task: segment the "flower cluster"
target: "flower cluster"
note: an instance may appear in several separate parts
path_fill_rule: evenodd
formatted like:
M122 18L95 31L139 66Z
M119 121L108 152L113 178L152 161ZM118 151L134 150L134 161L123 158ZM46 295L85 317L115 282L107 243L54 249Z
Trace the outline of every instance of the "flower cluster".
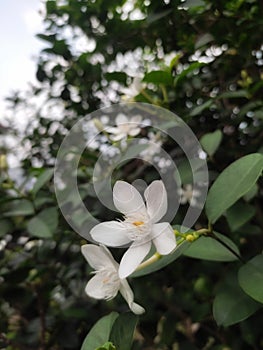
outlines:
M153 244L159 254L164 255L170 254L176 247L176 239L171 225L167 222L159 222L163 217L167 210L167 195L165 187L162 181L156 180L149 185L144 192L145 201L135 187L124 181L117 181L113 189L113 199L115 206L124 216L123 221L108 221L100 223L93 228L90 233L91 237L97 242L101 244L100 246L89 244L82 246L82 252L88 262L95 271L95 275L88 283L86 287L86 292L90 297L109 300L115 297L119 291L126 300L130 308L133 312L139 314L145 310L133 302L133 294L126 279L129 276L135 271L148 254ZM129 245L119 264L113 258L110 252L105 246L116 247L124 247Z

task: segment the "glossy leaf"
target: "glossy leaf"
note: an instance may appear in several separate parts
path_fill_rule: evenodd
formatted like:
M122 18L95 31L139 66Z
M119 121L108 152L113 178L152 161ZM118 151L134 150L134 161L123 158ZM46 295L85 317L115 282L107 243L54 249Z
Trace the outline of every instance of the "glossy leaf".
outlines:
M26 216L34 214L34 208L31 202L32 201L30 201L26 199L18 199L11 202L9 210L6 212L5 212L4 216Z
M244 320L250 316L262 306L249 297L239 286L236 274L232 273L225 278L225 279L218 290L213 304L213 315L219 327L220 326L224 326L226 327L235 324Z
M192 117L199 115L205 110L212 106L213 102L213 101L214 100L210 99L203 103L204 104L199 105L191 110L190 115Z
M51 238L53 235L57 227L58 223L58 212L56 207L52 208L45 209L36 216L31 219L27 224L27 228L31 235L42 238Z
M117 312L113 312L108 315L103 317L95 323L95 324L91 329L87 335L82 345L81 350L92 350L100 347L110 340L110 335L112 327L119 314Z
M200 142L205 152L210 156L211 156L215 153L219 146L221 142L222 138L222 132L219 130L214 131L216 132L209 133L204 135L200 140Z
M153 71L149 73L146 74L143 79L143 82L149 83L160 84L170 85L173 83L173 79L171 74L170 72L158 70L159 71Z
M226 168L218 177L212 186L208 193L206 205L206 213L209 220L212 223L216 222L218 218L240 198L251 189L251 187L255 184L262 172L263 168L263 155L255 153L243 157L239 159Z
M263 303L263 256L261 253L250 260L250 261L240 268L238 275L238 279L241 287L247 294L258 302Z
M238 259L236 255L234 254L225 246L226 245L236 252L239 256L239 251L236 245L227 237L223 235L218 233L213 234L224 243L224 245L214 238L203 236L194 241L184 253L184 255L189 257L206 260L217 261L233 261Z
M250 205L246 203L238 202L235 204L227 210L226 214L226 218L230 227L231 231L235 231L237 230L251 219L255 214L255 208L251 205Z
M116 347L117 349L126 350L130 350L132 345L134 333L138 320L138 316L134 315L134 314L129 312L129 313L122 314L118 317L113 325L110 337L110 339Z
M33 187L32 192L34 195L49 181L53 175L54 171L53 169L45 169L38 178L36 182Z

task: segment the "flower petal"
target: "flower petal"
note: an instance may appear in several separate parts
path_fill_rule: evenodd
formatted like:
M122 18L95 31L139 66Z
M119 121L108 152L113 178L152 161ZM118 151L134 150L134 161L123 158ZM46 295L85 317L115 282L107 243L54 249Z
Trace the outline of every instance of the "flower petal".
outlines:
M144 194L146 201L146 205L148 214L150 218L154 223L159 221L165 214L167 210L167 193L164 185L162 181L160 180L156 180L151 183L146 189L144 193Z
M128 120L127 116L121 113L119 114L118 114L115 121L117 126L122 125L120 124L125 124L129 121Z
M113 266L117 270L119 265L113 258L110 252L107 248L103 246L99 246L91 244L86 244L81 246L81 251L83 255L91 267L96 270L99 270L110 265L111 266Z
M139 315L145 312L145 309L139 305L135 303L134 302L134 296L133 292L130 287L126 279L123 279L122 281L121 279L120 292L125 300L126 300L132 312L133 312L138 315Z
M141 115L136 115L131 118L131 122L134 123L140 124L142 120L142 119Z
M130 241L126 233L126 229L121 222L113 221L109 221L101 223L100 223L91 229L90 233L91 237L96 241L105 245L115 247L122 246L129 243Z
M93 277L90 280L87 284L85 288L85 291L87 295L93 298L98 299L109 299L109 294L108 287L106 283L103 283L103 280L101 275L98 274ZM118 288L116 288L116 289L112 294L110 297L110 298L114 298L117 294L118 292Z
M117 134L116 132L116 135L110 136L110 137L112 141L116 141L116 142L121 140L127 137L127 134L122 132L119 130Z
M108 127L104 130L108 133L117 134L119 133L119 128L115 127Z
M119 276L121 279L125 278L135 271L135 270L143 260L150 250L151 246L151 242L149 241L139 245L138 242L134 242L125 253L122 258L120 263L119 272Z
M128 133L130 136L135 136L139 134L141 132L141 128L137 127L133 127L135 128L130 129Z
M116 207L120 212L126 215L132 214L133 213L140 212L144 214L146 210L144 202L140 194L135 187L126 182L122 181L117 181L113 189L113 200Z
M170 224L165 222L166 223L158 223L153 225L152 230L153 238L153 242L155 246L158 253L162 255L166 255L172 252L176 247L176 239L172 228Z

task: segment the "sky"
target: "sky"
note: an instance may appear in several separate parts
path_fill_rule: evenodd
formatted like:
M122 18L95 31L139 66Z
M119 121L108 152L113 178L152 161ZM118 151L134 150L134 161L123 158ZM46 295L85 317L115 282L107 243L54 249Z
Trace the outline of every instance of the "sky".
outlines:
M36 59L41 49L42 45L41 41L34 36L43 29L41 17L39 11L43 6L41 0L0 0L0 42L1 46L0 65L0 122L4 117L6 108L5 106L4 97L8 96L12 91L21 90L25 90L29 82L35 82Z

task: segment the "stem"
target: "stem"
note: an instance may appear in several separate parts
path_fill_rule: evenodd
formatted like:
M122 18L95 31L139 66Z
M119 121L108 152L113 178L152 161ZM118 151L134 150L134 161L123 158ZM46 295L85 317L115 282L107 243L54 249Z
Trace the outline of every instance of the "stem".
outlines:
M160 83L160 88L161 88L164 100L165 103L168 103L169 101L167 91L165 85L161 84Z
M148 266L149 266L154 263L161 259L164 256L157 252L150 257L150 258L143 262L137 267L136 271L138 271ZM186 240L184 239L186 238L181 237L177 242L177 247Z
M155 101L154 100L144 89L141 91L141 94L151 103L155 105L160 105Z
M140 270L148 266L162 258L162 255L158 254L160 253L156 253L154 254L148 259L142 263L137 267L136 271Z

